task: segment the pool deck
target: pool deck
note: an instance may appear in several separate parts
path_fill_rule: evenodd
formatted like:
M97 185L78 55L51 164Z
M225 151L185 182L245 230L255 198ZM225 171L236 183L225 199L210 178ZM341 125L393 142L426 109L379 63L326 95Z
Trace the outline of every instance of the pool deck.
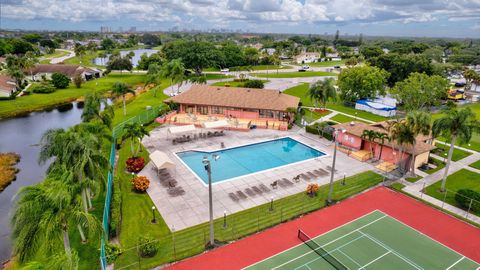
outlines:
M332 162L333 144L327 140L321 139L314 135L306 133L298 128L287 131L281 131L261 129L253 130L249 132L227 131L225 136L202 139L180 144L173 145L171 141L172 135L167 140L167 131L168 125L163 125L150 132L150 137L146 137L141 141L150 153L156 150L164 151L176 165L176 169L169 169L170 174L178 181L178 185L185 189L185 194L175 197L168 195L166 188L162 186L151 162L138 174L146 176L150 179L150 187L147 191L155 205L170 228L179 230L208 221L208 188L186 167L174 153L193 149L207 151L219 150L222 141L227 148L264 141L287 136L327 154L321 157L256 173L217 183L213 187L214 218L222 217L225 210L227 215L269 202L273 198L274 200L304 191L309 183L325 184L329 182L330 175L317 178L308 182L303 180L288 187L271 188L270 184L277 179L286 178L290 180L298 174L321 168L326 169ZM344 172L347 177L365 171L375 169L370 164L360 162L349 157L339 151L337 155L336 168L338 172L335 176L335 180L343 179ZM246 188L261 185L267 186L271 191L261 195L249 196L236 202L231 199L228 194L240 190L244 192Z

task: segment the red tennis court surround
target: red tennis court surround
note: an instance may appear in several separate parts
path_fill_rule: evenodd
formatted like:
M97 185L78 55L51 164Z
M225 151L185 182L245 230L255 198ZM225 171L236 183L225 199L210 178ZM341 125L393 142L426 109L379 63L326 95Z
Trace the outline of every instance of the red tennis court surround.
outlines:
M299 244L297 233L299 227L313 237L319 235L342 225L352 220L378 209L423 233L435 240L440 242L452 249L480 263L480 229L466 223L402 194L383 187L380 187L346 200L335 205L312 213L290 222L284 223L275 227L198 256L171 265L166 269L240 269Z

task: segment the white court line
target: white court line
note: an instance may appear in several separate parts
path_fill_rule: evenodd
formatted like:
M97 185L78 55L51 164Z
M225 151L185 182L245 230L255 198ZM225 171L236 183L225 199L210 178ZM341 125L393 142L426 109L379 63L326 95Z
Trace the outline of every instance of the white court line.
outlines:
M386 217L387 216L383 216L366 224L352 231L325 244L320 247L324 247L341 239L370 225ZM283 266L289 263L307 255L315 251L311 250L299 256L281 264L271 269L273 270Z
M385 256L391 253L391 251L387 251L387 252L373 260L363 266L359 268L359 270L362 269L366 269L364 268L371 264Z
M388 251L390 251L397 256L403 260L416 268L416 269L423 270L423 268L417 265L413 262L393 249L389 247L385 244L383 243L379 240L373 237L366 233L359 231L359 232L363 234L368 238L377 244L381 246Z
M465 258L465 256L462 256L462 257L447 268L445 269L448 270L450 269L457 264Z
M342 253L342 254L348 258L353 262L359 266L361 266L359 263L352 258L350 258L352 257L342 251L341 249L337 250Z
M371 212L361 216L348 222L341 225L332 229L317 236L314 238L317 238L327 234L335 230L343 227L344 226L352 223L368 216L376 212L380 212L381 214L386 215L386 214L382 212L377 209ZM293 249L299 246L305 244L302 242L283 251L279 253L277 253L266 258L243 268L241 269L243 270L253 266L262 262L270 259L274 257L283 253L288 252Z
M433 241L450 250L456 253L461 256L465 256L464 255L451 248L440 242L419 231L411 226L391 216L389 216L390 218L407 227L422 235L427 238L432 240ZM377 209L376 211L383 213L383 214L388 216L388 215L380 210ZM467 257L467 258L475 263L479 264L479 262L477 262Z

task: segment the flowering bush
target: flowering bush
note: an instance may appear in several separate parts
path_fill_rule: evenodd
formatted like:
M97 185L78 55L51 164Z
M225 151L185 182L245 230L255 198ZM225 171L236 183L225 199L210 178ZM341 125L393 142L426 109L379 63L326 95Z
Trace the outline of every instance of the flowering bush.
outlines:
M319 189L319 185L314 183L307 185L306 193L311 196L316 196Z
M144 158L142 157L131 157L126 160L126 169L130 172L138 173L139 172L144 168L145 164Z
M150 182L148 178L144 176L136 176L136 177L132 179L132 181L133 189L139 192L144 192L148 189L149 185Z

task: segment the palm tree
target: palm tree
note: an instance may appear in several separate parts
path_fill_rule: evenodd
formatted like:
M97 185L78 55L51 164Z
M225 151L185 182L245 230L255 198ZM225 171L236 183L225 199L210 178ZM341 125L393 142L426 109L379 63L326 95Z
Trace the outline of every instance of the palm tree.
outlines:
M25 76L22 68L24 64L23 65L24 58L22 57L18 57L14 55L7 55L6 60L6 74L15 79L16 85L19 90Z
M377 132L376 132L372 130L366 130L368 129L362 131L361 138L364 140L368 140L370 143L370 154L372 158L373 156L373 145L374 141L377 137Z
M318 81L311 85L308 91L308 96L315 102L315 106L316 108L319 101L322 103L324 109L326 106L326 102L330 99L335 99L336 97L336 90L334 86L334 80L330 78L328 78L322 81Z
M85 98L84 107L82 113L81 118L83 122L99 121L100 122L109 128L111 128L112 122L114 116L114 112L113 107L108 104L107 99L103 97L100 93L96 92L92 92L94 93L87 94ZM101 110L103 106L103 111Z
M145 87L150 84L154 85L153 86L154 93L153 96L156 97L156 89L161 83L161 68L158 64L154 63L148 66L148 70L147 75L145 82Z
M471 90L472 82L475 78L477 75L477 74L474 70L468 69L463 74L464 77L467 83L467 87L465 87L469 90Z
M405 124L413 133L415 138L420 135L429 135L431 130L431 117L428 113L421 111L414 111L407 115ZM416 147L416 138L412 144L412 148L411 169L412 175L415 176L415 163L416 155L415 151Z
M123 129L124 133L121 140L125 140L130 139L132 157L137 157L138 153L140 149L140 143L142 139L145 135L149 137L149 132L141 125L135 122L131 123L126 123ZM138 141L138 145L136 149L134 148L134 144L137 144L137 140Z
M441 136L446 138L450 138L450 147L447 158L444 174L441 185L441 191L444 192L449 169L455 145L459 139L460 143L468 143L474 133L480 133L480 122L476 118L476 114L468 107L460 110L454 109L449 110L440 118L435 120L433 124L433 136L436 137Z
M385 141L385 140L390 141L390 138L387 133L379 132L377 132L376 138L380 140L381 146L379 156L379 158L377 159L381 160L382 152L383 152L383 148Z
M32 72L33 72L32 68L37 64L38 60L33 52L29 51L23 56L24 61L23 59L22 64L23 62L22 70L29 70L30 72L31 79L33 80L33 76Z
M126 94L130 93L135 94L135 91L131 89L128 85L122 82L117 82L113 85L112 94L117 98L121 96L123 100L123 106L124 116L126 116L126 100L125 98Z
M399 147L400 151L400 159L399 161L400 169L403 173L404 171L403 156L404 151L406 146L408 145L412 145L413 144L415 140L415 136L410 127L406 125L406 120L401 120L403 121L398 121L394 123L394 124L391 128L391 135L392 140L395 140Z
M183 62L179 59L175 59L165 64L162 68L162 77L169 78L170 78L171 82L171 86L173 87L174 83L177 83L177 92L179 92L179 89L182 83L185 78L185 68Z

